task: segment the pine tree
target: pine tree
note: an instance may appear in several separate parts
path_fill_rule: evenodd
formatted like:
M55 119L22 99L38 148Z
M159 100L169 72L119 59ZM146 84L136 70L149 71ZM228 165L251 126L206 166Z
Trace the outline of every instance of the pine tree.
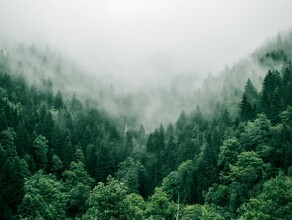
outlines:
M246 84L245 87L244 94L250 103L253 105L257 102L258 102L259 96L256 89L255 88L253 84L250 79L248 79Z
M40 135L34 140L33 144L34 154L35 163L36 165L36 169L45 169L47 168L48 158L48 142L44 136Z
M62 109L64 105L62 95L60 91L58 91L55 96L54 101L54 106L56 110L58 110Z
M281 84L282 80L280 74L276 71L268 71L267 75L266 75L263 83L263 87L261 97L261 110L266 114L269 119L272 119L274 115L275 115L277 111L273 106L273 97L277 96L275 93L275 92L278 87L278 93L281 94L280 88L283 86Z
M240 106L240 119L243 121L250 120L254 118L255 117L255 113L245 94L244 93Z

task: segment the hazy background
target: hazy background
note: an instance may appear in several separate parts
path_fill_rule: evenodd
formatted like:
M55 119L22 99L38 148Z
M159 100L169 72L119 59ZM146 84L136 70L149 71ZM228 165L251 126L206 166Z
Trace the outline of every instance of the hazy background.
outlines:
M263 43L265 39L291 27L292 15L291 11L292 5L292 0L212 0L197 1L192 0L64 0L0 0L0 37L25 42L42 41L47 44L56 47L88 67L92 73L99 74L113 73L125 80L150 78L153 82L158 74L200 74L217 73L226 65L231 65Z
M10 52L9 62L13 73L23 75L27 81L41 83L43 78L50 78L53 82L55 91L60 90L69 97L74 93L82 100L95 100L94 105L114 115L131 117L144 124L146 129L151 130L163 123L175 122L182 110L190 113L199 104L204 113L215 108L218 101L233 107L230 112L236 116L243 86L250 77L258 89L269 66L260 64L258 56L248 56L272 38L277 38L277 34L282 31L286 32L292 29L292 0L206 0L202 1L190 0L48 0L0 0L0 47ZM231 99L225 94L232 94L237 91L236 98ZM9 43L12 47L6 47Z

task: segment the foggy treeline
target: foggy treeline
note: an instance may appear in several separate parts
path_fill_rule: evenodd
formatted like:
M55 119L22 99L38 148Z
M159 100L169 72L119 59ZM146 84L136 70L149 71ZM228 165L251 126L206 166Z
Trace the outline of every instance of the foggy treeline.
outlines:
M223 105L232 106L231 111L232 116L235 117L238 112L238 102L241 98L245 83L249 77L253 82L256 88L260 89L263 78L267 70L272 67L279 69L278 62L261 56L265 51L276 50L284 50L290 52L290 38L288 35L283 41L275 45L271 43L255 51L250 55L242 59L231 67L226 67L216 76L209 75L205 78L200 77L191 73L181 74L156 75L154 79L142 80L135 78L123 78L107 72L99 72L95 73L91 72L82 65L72 58L67 57L55 50L51 49L49 45L33 43L26 45L23 43L9 43L3 44L1 54L6 60L11 73L15 75L22 75L30 85L36 85L41 89L43 84L49 81L53 84L54 93L61 91L65 97L69 98L73 93L84 103L87 101L101 110L103 110L115 117L129 117L129 123L134 122L133 126L140 126L141 123L148 130L157 127L161 123L174 122L182 110L189 112L195 109L198 104L207 115L211 113L216 106L217 102L223 102Z
M225 67L220 73L203 78L190 72L180 75L174 72L145 79L136 77L124 79L116 74L105 72L94 73L81 62L47 45L36 42L30 44L3 41L1 45L0 66L0 219L189 219L291 219L292 155L291 123L292 117L292 32L286 32L278 35L230 67Z

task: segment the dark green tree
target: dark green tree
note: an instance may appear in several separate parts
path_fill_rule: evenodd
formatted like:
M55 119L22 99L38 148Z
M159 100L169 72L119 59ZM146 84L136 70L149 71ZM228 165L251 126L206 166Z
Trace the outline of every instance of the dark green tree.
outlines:
M269 119L275 120L275 116L280 113L278 108L278 104L275 105L273 102L278 95L277 93L281 94L280 88L282 87L281 82L282 84L282 78L278 71L268 71L267 75L265 77L263 84L263 88L261 94L261 110L266 114Z
M292 177L284 176L283 173L265 183L264 182L263 190L261 194L256 197L251 199L240 207L239 211L241 218L246 219L291 219L292 217L291 209L292 203L292 195L291 191L292 183Z
M88 210L82 217L83 220L96 219L114 219L129 220L133 219L134 220L135 216L134 209L129 205L131 204L127 198L127 189L123 184L118 181L113 179L110 176L107 180L107 184L100 182L93 190L89 198L89 206L90 206Z
M25 181L24 188L25 194L18 208L18 211L20 218L37 219L65 219L66 195L64 192L64 188L62 183L57 180L53 175L44 175L43 171L39 171Z
M35 163L36 165L36 169L45 169L47 168L48 158L48 142L46 138L44 136L40 135L34 140L33 144L34 154Z
M250 103L247 98L245 94L244 93L242 100L240 104L240 119L243 121L250 120L254 118L255 116L255 111Z
M92 188L94 181L88 174L85 169L84 164L80 161L76 162L72 162L68 170L65 170L63 174L65 190L67 192L68 196L67 211L70 216L82 215L87 210L88 206L88 205L86 201L89 197L91 188Z
M146 205L145 216L151 219L163 220L164 219L172 219L174 218L176 213L176 209L175 205L169 198L165 192L160 188L156 188L153 195L148 199Z
M142 178L145 174L145 169L143 165L138 161L136 161L130 157L127 158L127 159L119 164L119 168L116 174L116 179L125 184L125 185L128 189L130 193L139 193L140 190L141 192L141 185Z
M253 104L252 105L256 104L259 100L259 95L256 89L250 79L248 79L246 85L245 84L244 94L246 97L249 103Z
M60 177L62 172L64 168L63 164L60 158L55 154L52 157L51 168L51 172L55 174L58 177Z
M54 106L56 110L58 110L62 109L64 105L62 95L60 91L58 91L55 96L54 101Z

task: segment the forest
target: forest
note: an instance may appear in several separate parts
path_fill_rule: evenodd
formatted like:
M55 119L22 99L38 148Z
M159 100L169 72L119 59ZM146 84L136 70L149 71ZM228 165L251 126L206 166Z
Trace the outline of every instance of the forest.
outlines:
M193 109L189 111L181 110L181 114L174 123L162 123L152 130L147 129L131 114L118 117L97 106L99 100L79 98L77 91L62 91L61 86L55 86L61 79L61 68L55 68L56 79L44 76L39 82L26 80L24 64L18 62L18 69L24 68L17 74L10 61L13 57L1 50L0 58L0 219L77 219L81 220L100 219L155 219L160 220L177 219L292 219L292 40L291 33L290 38L278 39L255 52L253 56L265 71L264 75L253 73L248 77L243 79L240 70L245 64L240 65L219 75L217 79L207 79L200 91L195 92L196 100L205 100L197 103L190 103ZM41 56L32 49L30 55L39 57L45 63L50 62L45 53ZM218 98L212 92L217 87L211 81L221 81ZM235 80L245 80L242 89ZM224 78L232 79L228 83ZM189 102L194 99L185 99Z

